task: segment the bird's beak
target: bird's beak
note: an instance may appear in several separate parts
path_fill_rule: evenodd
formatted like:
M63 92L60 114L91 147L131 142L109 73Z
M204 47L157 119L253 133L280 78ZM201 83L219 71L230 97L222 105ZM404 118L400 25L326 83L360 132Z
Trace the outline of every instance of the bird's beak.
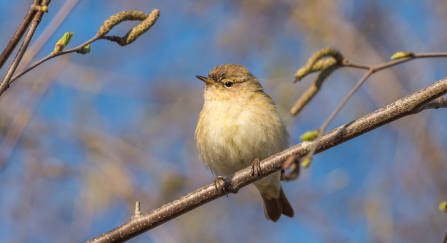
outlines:
M211 85L215 84L214 80L213 80L209 78L197 75L196 77L207 84L211 84Z

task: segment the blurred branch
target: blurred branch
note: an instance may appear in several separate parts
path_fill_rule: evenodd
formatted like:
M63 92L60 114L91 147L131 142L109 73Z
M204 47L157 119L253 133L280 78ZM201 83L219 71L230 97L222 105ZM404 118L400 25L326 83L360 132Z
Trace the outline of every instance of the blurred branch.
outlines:
M240 189L252 183L277 171L281 170L283 162L292 156L300 157L306 155L311 149L315 145L316 141L311 142L303 142L289 148L264 160L260 164L263 173L258 176L251 176L251 167L247 167L231 176L224 177L223 184L225 191L217 190L215 184L212 183L176 200L166 204L146 214L132 218L126 223L87 242L123 242L158 226L183 214L209 202L225 195L229 192L236 193ZM333 130L323 135L318 143L316 153L329 149L386 124L406 116L414 114L432 106L430 102L447 93L447 77L421 90L403 98L385 107L349 123Z
M447 228L444 233L444 235L441 241L441 243L447 243Z
M43 0L40 5L32 5L33 9L34 8L39 10L35 13L27 34L16 56L6 74L0 84L0 96L9 88L10 82L12 76L16 70L35 32L41 20L43 15L46 11L49 4L51 0Z
M34 0L34 1L31 6L22 22L16 31L6 47L0 56L0 70L4 64L9 57L12 52L15 48L25 32L26 28L30 25L31 21L34 16L38 11L35 7L36 6L40 5L41 0Z
M301 68L296 72L294 82L299 81L310 73L321 71L314 82L314 83L297 101L293 106L291 110L292 115L296 116L304 107L316 94L320 89L324 81L333 71L339 67L348 67L365 70L369 72L359 82L346 97L349 99L351 95L350 94L356 91L361 85L371 74L414 59L426 58L447 57L447 53L422 53L402 52L398 52L391 57L394 60L387 62L374 65L365 65L353 63L343 58L342 54L338 51L332 48L324 48L312 54L305 66ZM312 93L312 97L308 95Z
M61 61L45 75L41 76L35 81L31 94L23 107L14 118L12 124L5 137L5 138L0 146L0 172L5 167L13 150L16 145L29 121L34 110L44 94L47 90L51 82L57 75L63 67L67 65L69 59ZM77 4L78 0L70 0L65 2L65 3L42 33L37 39L34 44L30 46L20 63L25 66L32 60L35 55L63 21L75 5Z
M36 79L31 93L27 98L27 99L21 110L18 111L17 114L12 121L11 126L8 131L0 147L0 173L7 163L13 150L23 133L26 127L30 120L33 113L40 101L43 97L51 83L54 79L67 64L69 59L65 59L56 64L50 71Z
M154 9L150 14L146 14L140 11L123 11L112 16L103 23L96 35L89 40L78 46L64 51L61 50L68 44L68 41L61 46L61 42L56 43L55 50L45 57L33 64L25 70L11 78L9 77L7 82L3 82L0 86L0 97L7 88L8 90L10 84L25 74L41 64L55 57L75 52L85 54L90 52L90 44L100 39L105 39L117 42L122 46L130 44L149 29L155 23L161 13L158 9ZM109 36L105 36L112 28L123 21L127 21L129 20L139 20L143 22L133 28L123 37Z
M442 202L439 206L439 209L440 211L447 212L447 202L446 201ZM441 243L447 243L447 228L444 233L443 237L441 241Z
M365 74L343 99L337 107L326 120L318 129L318 134L315 139L316 142L310 152L299 160L290 160L285 164L283 169L290 169L289 167L294 163L300 163L293 168L292 173L297 173L296 168L300 165L303 167L308 167L312 158L316 151L319 142L325 129L340 111L347 102L366 80L374 73L391 67L418 58L424 58L447 57L447 53L424 53L398 52L391 56L392 61L374 65L364 65L352 63L342 57L344 56L339 51L332 48L323 48L312 55L304 67L300 68L296 73L294 82L301 80L302 78L311 73L321 71L315 80L313 85L301 96L293 106L291 110L292 115L296 116L320 90L323 83L336 68L343 67L350 67L359 69L368 70ZM285 177L296 178L296 175L285 175Z

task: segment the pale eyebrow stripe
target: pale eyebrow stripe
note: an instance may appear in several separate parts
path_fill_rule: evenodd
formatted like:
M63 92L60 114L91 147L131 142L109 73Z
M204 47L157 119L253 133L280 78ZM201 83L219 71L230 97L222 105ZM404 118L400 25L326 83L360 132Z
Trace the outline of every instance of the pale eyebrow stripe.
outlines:
M235 83L241 83L248 82L248 79L244 79L238 78L234 79L230 78L225 78L221 80L220 83L225 83L223 82L229 81ZM238 79L240 80L237 80Z

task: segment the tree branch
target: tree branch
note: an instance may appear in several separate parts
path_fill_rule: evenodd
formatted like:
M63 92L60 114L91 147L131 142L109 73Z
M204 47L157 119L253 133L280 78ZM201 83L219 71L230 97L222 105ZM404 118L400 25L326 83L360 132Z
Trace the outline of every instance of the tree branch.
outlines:
M352 63L345 59L341 53L335 49L327 47L315 52L308 60L305 66L301 68L296 72L294 82L297 82L310 73L315 72L320 72L316 78L313 85L306 91L302 95L291 108L292 115L297 115L319 91L321 88L323 83L336 68L343 67L349 67L368 70L364 75L343 99L337 107L320 127L315 131L307 131L316 134L316 138L310 138L309 140L319 141L326 128L335 117L341 110L346 103L368 78L370 76L374 73L391 67L408 61L420 58L426 58L447 57L447 53L443 52L431 53L397 52L391 57L392 61L369 66ZM310 152L299 160L295 159L290 159L283 167L284 170L291 170L291 174L284 174L282 178L289 180L288 178L294 179L297 178L297 169L299 166L308 167L319 143L316 142ZM294 170L290 167L294 164Z
M424 105L420 110L429 109L447 108L447 97L440 97L438 98L433 100ZM418 113L420 111L418 111L414 113Z
M0 56L0 70L12 52L15 48L25 32L26 29L29 25L34 15L37 11L36 7L34 6L39 5L41 0L34 0L34 1L31 5L25 17L22 22L5 48Z
M104 39L113 41L118 42L121 46L125 46L132 43L134 41L151 27L153 26L160 15L160 11L158 9L154 9L150 14L146 14L140 11L123 11L112 16L107 20L103 24L97 34L93 37L79 46L55 53L54 51L45 57L39 60L24 70L13 77L9 79L8 85L5 90L7 89L9 85L25 74L41 64L53 58L63 55L75 52L85 54L83 52L83 48L92 43L100 39ZM133 28L127 33L125 37L119 37L115 36L113 37L105 36L108 32L112 28L117 24L121 22L127 20L141 20L142 23ZM3 92L0 84L0 97L4 91Z
M30 26L27 34L16 56L6 74L4 78L0 84L0 95L4 93L9 87L9 82L12 76L16 70L29 44L41 20L44 13L44 11L40 10L34 15L32 22ZM48 6L51 0L43 0L42 3L43 6ZM35 5L32 6L36 7Z
M444 233L443 237L441 241L441 243L447 243L447 228Z
M401 99L385 107L324 134L318 142L316 153L322 152L393 121L406 116L417 113L425 109L446 107L446 101L444 97L437 99L442 95L447 93L447 77L419 91ZM215 184L212 183L174 201L166 204L161 207L141 216L135 215L126 223L87 242L123 242L147 231L198 207L209 202L225 195L221 190L216 190ZM270 157L260 162L262 175L255 177L251 176L251 166L237 172L233 176L224 177L226 192L236 193L241 188L275 172L280 170L285 160L292 156L302 157L310 151L315 142L302 142Z

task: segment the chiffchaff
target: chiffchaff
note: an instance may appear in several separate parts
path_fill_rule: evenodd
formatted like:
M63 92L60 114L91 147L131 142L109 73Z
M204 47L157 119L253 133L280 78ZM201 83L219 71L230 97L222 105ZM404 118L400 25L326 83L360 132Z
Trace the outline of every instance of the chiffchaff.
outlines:
M200 154L206 165L218 176L228 176L251 165L257 159L262 160L287 148L289 136L285 126L278 114L275 103L264 91L258 79L252 75L246 67L234 64L224 64L214 68L209 72L208 77L196 76L206 83L204 91L204 106L199 116L195 136ZM266 218L276 222L282 214L293 218L294 212L282 189L280 181L280 173L279 171L254 183L261 195L264 202L264 210Z

